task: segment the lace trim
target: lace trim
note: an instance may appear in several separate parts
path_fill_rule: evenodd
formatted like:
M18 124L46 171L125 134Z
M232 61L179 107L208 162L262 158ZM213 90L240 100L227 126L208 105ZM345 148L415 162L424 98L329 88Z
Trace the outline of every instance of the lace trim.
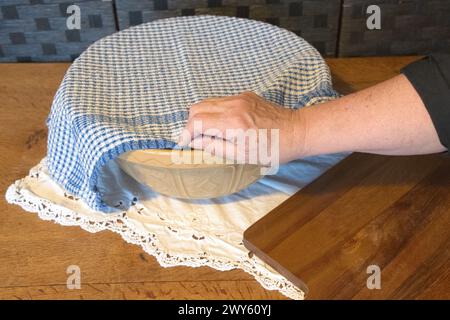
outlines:
M239 268L250 274L267 290L277 290L288 298L300 300L304 300L304 292L295 286L285 278L274 279L266 269L262 268L255 263L250 252L248 259L237 261L225 261L214 257L205 252L195 256L172 255L165 251L158 243L157 235L148 232L144 232L133 226L132 221L127 217L126 212L119 214L105 215L103 220L89 218L74 211L37 196L26 188L26 180L38 177L45 163L45 159L39 164L30 170L30 175L22 179L18 180L7 189L6 195L6 199L9 203L19 205L25 210L29 212L37 213L42 220L52 221L64 226L78 226L87 231L93 233L105 230L109 230L118 233L128 243L139 245L147 253L155 257L161 266L165 267L180 266L186 266L195 267L208 266L217 270L224 271ZM79 199L68 196L70 198L76 201Z

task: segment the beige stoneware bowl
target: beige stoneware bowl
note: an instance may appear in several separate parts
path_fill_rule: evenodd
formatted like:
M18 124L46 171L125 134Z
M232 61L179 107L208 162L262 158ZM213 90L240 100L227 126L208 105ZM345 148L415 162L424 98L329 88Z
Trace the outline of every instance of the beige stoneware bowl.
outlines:
M162 194L178 198L193 199L212 198L224 196L241 190L261 178L261 166L257 165L231 163L212 156L201 150L175 150L149 149L128 152L121 155L117 160L121 168L134 179L143 184Z

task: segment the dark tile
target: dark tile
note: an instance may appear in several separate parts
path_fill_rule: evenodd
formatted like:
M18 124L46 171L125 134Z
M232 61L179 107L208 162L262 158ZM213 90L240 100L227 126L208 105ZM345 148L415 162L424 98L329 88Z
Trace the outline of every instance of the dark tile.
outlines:
M168 10L168 4L167 0L154 0L154 10Z
M0 57L4 57L4 53L2 48L0 44Z
M376 53L378 55L385 55L390 53L390 42L382 43L384 42L377 44Z
M42 50L44 55L56 55L57 53L56 49L55 44L51 43L43 43L41 44Z
M191 16L195 15L195 9L191 8L186 8L181 10L181 15L184 16Z
M441 40L439 41L434 41L432 45L432 49L437 52L450 52L450 40Z
M142 13L141 11L132 11L130 12L129 13L129 21L131 26L140 24L143 22L143 18Z
M67 16L67 8L71 5L73 5L73 3L69 2L65 2L67 3L60 3L59 6L60 12L62 16Z
M18 56L17 58L17 62L31 62L32 60L33 59L29 56Z
M102 18L101 15L89 15L88 18L89 22L89 26L92 28L102 28L103 26Z
M273 25L279 26L279 18L267 18L266 17L265 22L269 23Z
M20 32L15 32L17 33L10 33L9 36L10 40L12 44L25 44L26 42L25 36L24 33Z
M280 2L280 0L266 0L266 4L279 4Z
M415 10L411 12L416 13L420 13L425 11L424 7L426 6L426 2L424 1L420 1L413 4L415 4Z
M364 38L364 33L362 32L351 32L349 37L350 43L351 44L355 44L362 43Z
M236 9L236 16L239 17L244 18L248 18L249 16L249 7L247 6L238 6Z
M7 6L3 6L1 7L2 15L5 20L18 19L19 19L18 13L15 5L9 5Z
M361 4L355 4L352 6L351 13L351 17L353 18L357 18L365 16L365 7Z
M318 16L314 16L314 27L317 28L326 28L328 23L328 19L327 15L316 15Z
M289 16L301 16L303 12L302 2L294 2L289 4Z
M73 61L79 57L81 55L79 54L71 54L70 57L71 61Z
M222 5L222 1L220 0L208 0L208 7L221 7Z
M71 30L66 30L65 32L66 38L68 42L79 42L81 41L80 36L80 31L75 29Z
M32 5L39 4L43 4L43 0L29 0L30 4Z
M326 51L326 43L324 42L311 42L311 45L317 49L321 54L324 54Z
M37 30L40 31L46 30L50 30L50 26L48 18L35 18L35 22Z

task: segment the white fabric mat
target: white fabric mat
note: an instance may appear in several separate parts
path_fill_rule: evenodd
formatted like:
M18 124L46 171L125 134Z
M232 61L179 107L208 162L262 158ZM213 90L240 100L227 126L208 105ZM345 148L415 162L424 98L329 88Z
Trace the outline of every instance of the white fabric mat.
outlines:
M45 220L51 220L62 225L77 225L90 232L109 230L119 233L125 241L141 246L145 252L155 257L163 267L184 265L193 267L208 266L218 270L227 270L239 268L252 275L267 290L277 290L291 299L304 299L304 293L290 282L246 249L242 243L243 233L251 225L304 186L316 178L329 168L344 158L344 154L314 157L295 161L281 167L277 175L265 177L241 192L225 197L214 199L190 201L176 199L160 195L148 189L145 196L128 210L117 214L106 214L90 209L85 202L68 194L48 176L45 158L31 170L28 176L16 182L8 188L6 195L7 201L19 205L27 211L38 213L39 217Z

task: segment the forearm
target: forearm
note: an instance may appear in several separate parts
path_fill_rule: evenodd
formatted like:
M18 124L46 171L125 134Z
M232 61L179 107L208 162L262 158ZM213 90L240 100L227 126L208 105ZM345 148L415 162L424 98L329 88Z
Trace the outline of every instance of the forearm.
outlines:
M394 78L372 87L336 100L298 110L299 123L304 131L304 145L300 157L330 153L352 151L396 155L424 154L441 152L447 150L440 142L430 117L420 97L405 76L399 75Z

